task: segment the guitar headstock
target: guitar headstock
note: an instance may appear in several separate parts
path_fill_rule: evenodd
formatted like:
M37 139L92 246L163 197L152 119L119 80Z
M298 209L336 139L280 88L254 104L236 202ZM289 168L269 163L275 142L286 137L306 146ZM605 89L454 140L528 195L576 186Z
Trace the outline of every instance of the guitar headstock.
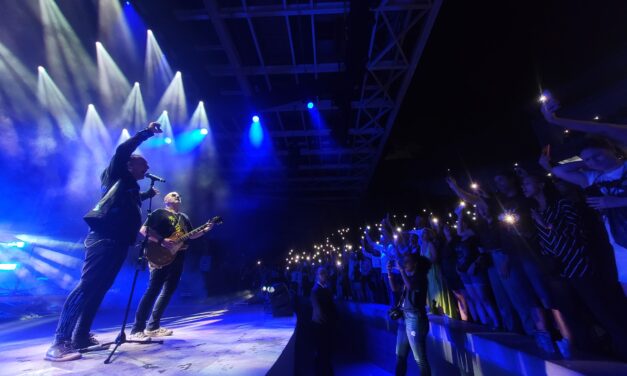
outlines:
M223 220L221 216L214 216L210 221L209 220L207 224L211 224L218 225L223 223Z

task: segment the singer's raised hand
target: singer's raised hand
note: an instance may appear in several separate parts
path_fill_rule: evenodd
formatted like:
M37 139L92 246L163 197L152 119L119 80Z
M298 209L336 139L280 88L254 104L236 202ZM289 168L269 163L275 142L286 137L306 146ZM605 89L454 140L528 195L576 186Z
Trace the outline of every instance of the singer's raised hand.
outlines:
M160 123L155 122L151 122L148 126L148 130L149 130L154 134L163 133L162 129L161 131L161 127Z

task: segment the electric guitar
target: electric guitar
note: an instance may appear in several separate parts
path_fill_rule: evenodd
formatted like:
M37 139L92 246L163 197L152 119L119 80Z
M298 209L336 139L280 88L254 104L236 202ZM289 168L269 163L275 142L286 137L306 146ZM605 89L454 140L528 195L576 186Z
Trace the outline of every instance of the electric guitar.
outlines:
M158 243L149 241L144 249L144 253L151 266L157 268L161 268L168 265L174 261L178 252L180 251L186 241L191 237L203 231L208 227L219 224L222 224L222 219L220 216L216 216L201 226L193 230L186 233L182 231L176 231L166 238L175 242L170 249L163 246Z

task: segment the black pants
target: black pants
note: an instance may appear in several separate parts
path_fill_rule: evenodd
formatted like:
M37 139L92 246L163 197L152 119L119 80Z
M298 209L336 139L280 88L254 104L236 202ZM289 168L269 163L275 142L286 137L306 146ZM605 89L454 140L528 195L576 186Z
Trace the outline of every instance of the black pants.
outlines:
M612 348L616 356L623 361L627 361L627 324L624 322L627 317L627 300L620 286L617 282L609 283L599 275L588 275L581 278L577 278L569 279L576 293L585 304L599 323L608 333L612 341Z
M179 252L176 258L171 264L159 269L152 269L150 275L148 287L143 296L136 311L135 320L131 333L141 332L147 329L152 331L160 328L160 321L167 306L178 285L183 270L184 258L184 252ZM152 314L147 328L146 323L152 309Z
M128 246L102 236L92 231L88 235L85 241L86 252L80 280L78 284L65 300L55 335L55 344L67 340L81 341L87 339L96 313L106 293L111 287L126 257L128 250Z
M332 359L333 347L333 325L313 322L312 327L315 343L314 368L316 376L329 376L333 375Z

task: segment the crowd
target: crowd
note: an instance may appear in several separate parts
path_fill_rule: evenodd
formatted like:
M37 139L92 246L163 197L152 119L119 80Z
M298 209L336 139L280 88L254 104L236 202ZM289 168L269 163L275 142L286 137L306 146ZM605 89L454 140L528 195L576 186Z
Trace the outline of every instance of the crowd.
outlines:
M316 285L316 276L322 269L326 273L324 285L340 300L381 303L402 310L406 327L399 331L397 354L402 375L402 355L407 356L407 332L426 334L419 312L424 312L482 324L491 330L515 332L532 336L540 349L549 354L560 354L566 358L577 356L578 352L601 352L627 362L627 302L624 288L627 284L627 173L623 149L627 140L627 126L560 118L555 113L557 104L547 92L541 99L543 114L548 123L589 133L582 141L576 157L561 163L551 160L550 145L543 148L537 169L516 166L494 173L490 182L467 181L463 183L450 176L445 180L455 198L449 208L431 212L424 210L416 216L386 215L377 225L365 225L357 231L341 229L308 252L291 250L286 260L286 275L294 291L307 297ZM409 344L422 371L426 367L419 335ZM424 270L425 283L421 284L416 270ZM406 295L414 291L411 301Z

